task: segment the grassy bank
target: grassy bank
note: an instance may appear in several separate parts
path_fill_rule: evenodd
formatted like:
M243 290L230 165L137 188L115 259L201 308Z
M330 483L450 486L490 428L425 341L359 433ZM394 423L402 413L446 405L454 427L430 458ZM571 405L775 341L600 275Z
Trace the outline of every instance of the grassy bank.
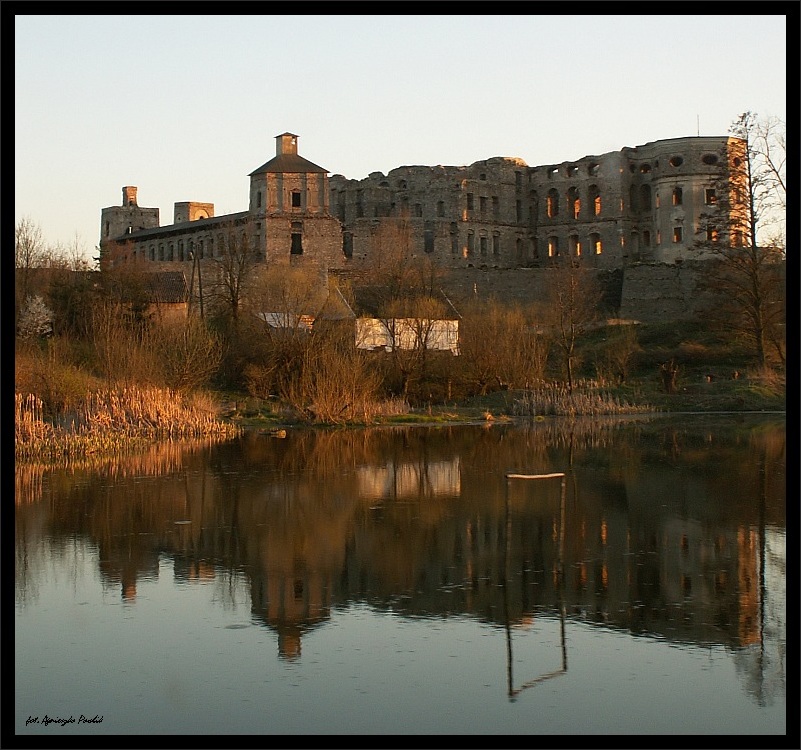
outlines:
M238 426L218 418L215 398L200 394L183 395L167 389L147 389L133 387L98 391L88 394L78 409L54 421L45 418L41 400L33 394L15 394L15 455L17 460L58 460L73 459L95 454L116 454L138 449L154 441L212 437L234 437L241 430Z
M729 374L730 368L723 366L712 368L701 366L682 370L674 393L666 393L658 376L654 373L630 377L625 383L615 385L584 381L570 395L562 384L550 383L537 390L501 390L459 401L401 409L396 402L392 411L376 416L377 424L419 424L488 423L526 417L619 416L648 413L782 412L786 410L786 392L784 378L771 371L738 373L736 378ZM266 401L241 394L219 394L223 418L245 427L269 429L301 424L284 405L276 401Z

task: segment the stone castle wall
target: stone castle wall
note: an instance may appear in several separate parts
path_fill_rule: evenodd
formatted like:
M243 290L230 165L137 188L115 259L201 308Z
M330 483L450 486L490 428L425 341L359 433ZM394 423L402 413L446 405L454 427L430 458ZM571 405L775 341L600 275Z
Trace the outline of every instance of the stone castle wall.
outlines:
M674 320L688 320L702 315L709 300L702 291L701 282L706 274L704 261L675 264L649 263L636 264L616 272L597 271L599 282L604 290L604 298L608 312L613 317L645 323L656 323ZM474 269L450 269L442 282L442 289L458 310L473 298L488 299L494 298L505 303L516 303L524 306L547 299L548 270L535 268L507 270L484 270Z

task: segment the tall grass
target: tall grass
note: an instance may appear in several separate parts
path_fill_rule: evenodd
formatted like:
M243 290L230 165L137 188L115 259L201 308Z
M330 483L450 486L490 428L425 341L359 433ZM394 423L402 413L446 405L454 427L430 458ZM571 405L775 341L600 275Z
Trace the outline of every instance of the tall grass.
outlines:
M606 391L595 381L580 381L571 392L566 385L556 382L544 382L536 387L525 391L513 403L511 408L513 416L567 416L571 417L584 416L634 414L655 411L654 407L646 404L633 405Z
M94 454L124 453L154 441L208 437L229 438L240 434L241 428L217 419L213 403L206 397L199 395L183 395L169 389L128 387L130 388L100 390L89 394L75 413L61 416L58 424L45 420L42 400L31 394L15 393L15 454L17 459L67 459Z

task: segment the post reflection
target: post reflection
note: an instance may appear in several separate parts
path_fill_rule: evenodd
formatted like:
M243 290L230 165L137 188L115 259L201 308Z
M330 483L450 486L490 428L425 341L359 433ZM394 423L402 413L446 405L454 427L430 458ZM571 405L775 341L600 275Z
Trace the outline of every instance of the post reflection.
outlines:
M514 701L521 692L535 685L563 674L567 673L567 648L565 634L565 626L566 612L564 596L564 569L563 564L566 512L566 478L563 472L544 474L529 474L507 473L506 511L506 540L504 562L504 605L507 646L507 687L510 700ZM512 535L512 516L509 495L509 483L532 480L536 482L559 479L560 488L559 519L559 542L556 565L559 619L560 619L560 639L561 667L529 679L518 687L514 687L513 668L512 628L509 615L508 598L510 546Z
M783 423L755 431L743 426L696 430L686 424L665 427L635 422L565 426L543 423L514 426L381 429L334 432L296 430L281 441L253 433L231 443L155 447L149 454L104 465L76 466L57 471L28 465L16 469L16 590L22 606L34 590L51 551L77 537L97 548L100 578L135 607L137 582L157 576L160 562L172 559L176 582L245 581L252 618L276 634L281 659L301 659L303 635L330 619L333 609L355 603L413 618L471 617L498 628L508 639L508 690L512 698L537 678L513 684L511 651L514 628L539 617L559 618L562 644L554 674L567 670L565 625L577 621L695 646L720 644L738 653L752 693L769 692L772 675L783 669L784 618L785 434ZM569 493L564 480L537 483L507 479L508 472L533 465L543 474L568 470Z

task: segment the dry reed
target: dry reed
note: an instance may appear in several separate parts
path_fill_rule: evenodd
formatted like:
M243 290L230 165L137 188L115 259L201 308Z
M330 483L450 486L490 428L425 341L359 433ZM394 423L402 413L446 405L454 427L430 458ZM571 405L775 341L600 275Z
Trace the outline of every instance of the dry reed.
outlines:
M103 390L89 394L78 411L67 420L69 427L58 427L45 420L42 401L31 394L15 393L15 454L17 459L69 459L92 454L113 454L126 453L158 440L179 440L209 437L224 439L238 435L242 428L217 420L213 407L203 397L183 395L169 389L148 388L142 389L133 387L113 390Z
M581 381L571 392L566 385L559 383L543 383L537 387L526 391L512 404L512 411L515 416L566 416L571 417L605 415L619 415L651 412L655 410L651 405L633 405L602 390L599 385L593 381Z

